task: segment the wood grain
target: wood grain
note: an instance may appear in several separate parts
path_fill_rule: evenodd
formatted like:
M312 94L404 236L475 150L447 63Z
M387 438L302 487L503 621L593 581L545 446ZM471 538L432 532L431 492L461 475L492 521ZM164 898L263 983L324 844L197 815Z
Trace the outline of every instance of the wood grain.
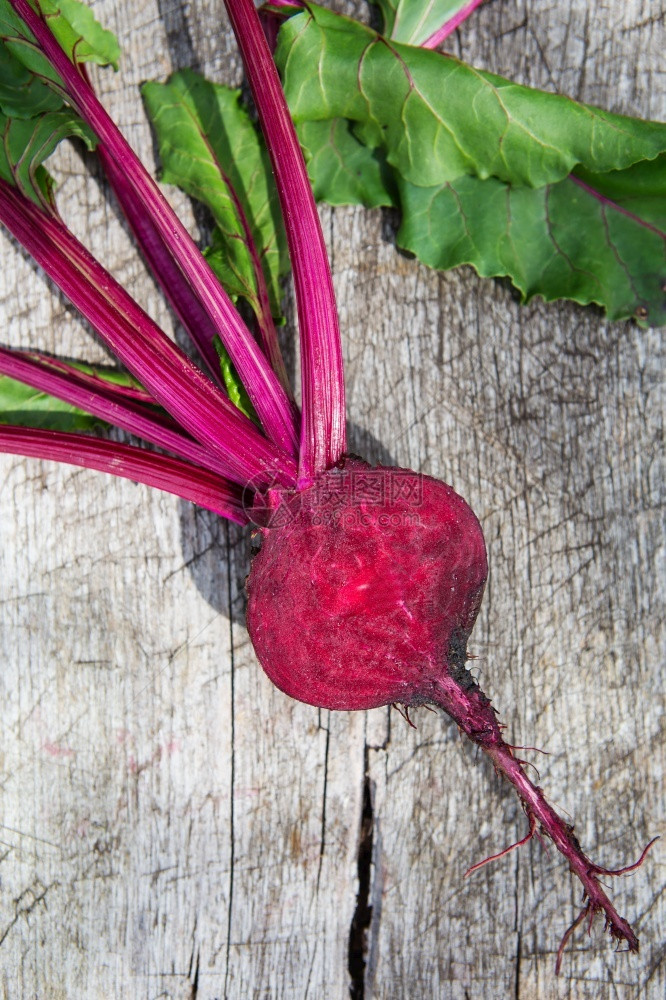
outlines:
M616 901L641 934L641 955L615 954L600 925L576 935L555 981L554 953L580 896L562 862L536 842L464 881L466 867L522 835L526 823L516 800L441 717L420 709L413 730L392 710L353 715L321 712L286 700L258 669L243 626L243 584L249 563L248 538L204 512L131 483L73 469L1 456L0 466L0 632L2 731L0 758L0 994L7 999L127 998L321 1000L412 1000L659 998L665 996L663 854L660 844L639 872L612 885ZM487 597L471 643L475 671L516 743L537 744L551 756L532 755L551 800L574 817L580 840L602 864L625 864L664 826L663 653L663 352L660 333L607 322L596 311L536 302L521 308L501 283L482 282L468 269L440 276L395 253L392 217L358 210L322 210L342 316L353 450L443 477L468 499L484 523L492 567ZM664 0L526 2L490 0L450 42L450 49L484 68L623 112L665 119ZM98 0L94 10L121 37L123 72L95 74L104 102L148 164L153 150L137 89L141 81L189 64L225 82L240 82L240 68L220 2ZM63 149L55 160L62 212L73 228L168 330L181 336L141 263L91 158ZM106 357L66 302L3 233L0 290L3 341L89 359ZM199 227L186 200L171 194L195 234ZM366 4L334 5L366 18Z

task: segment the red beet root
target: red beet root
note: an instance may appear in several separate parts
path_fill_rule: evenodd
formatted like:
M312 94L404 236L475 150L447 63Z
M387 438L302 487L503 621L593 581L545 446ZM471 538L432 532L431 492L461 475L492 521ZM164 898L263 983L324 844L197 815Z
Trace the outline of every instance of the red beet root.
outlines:
M481 526L469 506L450 487L430 477L399 469L374 467L350 457L302 491L271 490L253 513L263 537L248 580L248 630L261 664L272 681L288 695L318 707L343 710L367 709L397 702L408 707L428 703L442 707L473 742L483 749L519 794L530 825L523 844L539 830L553 841L583 885L588 902L574 924L603 910L610 933L636 951L639 943L629 924L617 914L596 876L614 874L592 863L583 853L570 825L554 812L504 739L492 705L465 668L467 641L477 616L487 575L487 556Z
M485 545L479 522L467 504L451 488L434 479L398 469L373 469L359 460L348 460L343 468L324 473L310 489L294 493L277 492L270 496L269 526L249 577L248 628L260 661L274 683L293 698L321 707L344 710L367 709L396 702L411 705L435 700L443 670L461 672L467 640L476 618L488 572Z

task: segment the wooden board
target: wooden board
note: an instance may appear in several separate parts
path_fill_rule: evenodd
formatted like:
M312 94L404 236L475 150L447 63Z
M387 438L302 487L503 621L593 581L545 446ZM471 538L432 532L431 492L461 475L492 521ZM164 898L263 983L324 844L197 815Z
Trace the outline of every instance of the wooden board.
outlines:
M414 711L415 731L389 709L354 715L322 712L288 701L258 669L243 626L243 584L249 563L248 538L207 513L137 485L60 465L0 457L0 686L0 993L4 999L163 998L299 1000L425 1000L661 998L666 994L663 957L663 847L658 844L641 871L612 885L620 910L636 923L641 955L615 954L600 925L575 936L555 981L554 952L579 903L579 891L557 856L536 842L463 882L466 867L522 835L526 822L516 800L443 717ZM606 322L597 311L537 302L521 308L503 283L482 282L468 269L439 276L394 251L392 216L352 209L322 210L342 316L353 451L443 477L468 499L484 524L492 564L488 592L471 644L475 670L516 743L537 744L551 756L533 756L550 799L574 819L581 841L601 863L616 866L636 857L648 838L664 829L663 644L663 357L661 333ZM479 66L624 113L664 119L664 0L538 3L491 0L449 41L449 48ZM94 74L103 100L147 163L152 164L152 144L137 89L140 82L189 64L222 81L238 83L242 76L221 3L99 0L94 11L121 38L123 72ZM168 330L181 337L142 265L92 158L62 150L56 162L62 212L72 227ZM67 303L3 233L0 273L2 341L97 360L106 356ZM199 230L185 198L172 196L194 233ZM361 2L335 8L368 16Z

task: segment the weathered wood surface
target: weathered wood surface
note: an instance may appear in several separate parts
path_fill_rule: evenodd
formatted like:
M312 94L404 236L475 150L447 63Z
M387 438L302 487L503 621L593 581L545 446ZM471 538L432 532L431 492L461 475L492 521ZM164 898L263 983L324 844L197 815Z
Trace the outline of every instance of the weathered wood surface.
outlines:
M553 979L554 951L580 897L561 860L535 843L463 882L466 866L523 834L525 821L514 797L438 715L415 711L416 731L394 713L330 714L292 703L270 686L257 666L243 627L243 584L250 553L245 535L172 498L96 474L1 456L0 469L0 636L2 717L0 847L0 980L3 998L272 998L341 1000L350 993L350 926L371 907L364 993L357 960L353 996L378 999L663 998L663 850L659 844L641 871L612 885L620 910L637 923L641 955L615 954L600 925L575 937L558 980ZM537 760L549 798L574 817L580 839L602 863L614 866L633 858L663 823L663 617L660 336L568 305L518 307L508 290L464 270L441 277L395 253L390 221L376 212L323 211L342 313L354 450L441 476L466 496L484 523L492 570L485 604L471 643L478 675L516 743L538 744L551 754ZM473 63L624 112L664 118L664 5L663 0L524 2L492 0L450 45ZM230 83L241 77L220 2L182 5L176 0L101 0L97 14L119 34L124 53L122 75L97 74L106 104L148 162L153 149L136 88L140 81L189 64ZM2 340L88 358L105 357L69 307L3 234L0 279ZM168 329L174 328L103 187L75 152L57 158L63 211L73 227Z

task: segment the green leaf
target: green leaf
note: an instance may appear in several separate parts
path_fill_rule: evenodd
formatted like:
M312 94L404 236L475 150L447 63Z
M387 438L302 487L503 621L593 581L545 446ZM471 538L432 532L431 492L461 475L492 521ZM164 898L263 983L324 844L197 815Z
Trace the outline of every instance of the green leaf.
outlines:
M53 181L42 165L64 137L81 138L90 149L96 144L93 133L63 100L60 78L38 47L31 33L6 0L0 0L0 126L3 142L0 152L0 177L16 186L28 197L40 204L52 203ZM78 63L86 61L117 65L119 49L114 35L100 26L88 6L76 0L34 0L33 4L48 20L49 26L71 58Z
M50 29L70 58L75 63L92 62L101 65L111 65L117 69L120 53L118 42L114 34L101 26L96 20L90 7L79 0L31 0L32 6L46 18ZM37 46L34 37L7 0L0 0L0 36L19 60L30 70L55 82L60 82L59 78Z
M4 43L0 41L0 111L8 117L28 118L47 111L59 110L63 104L62 98L30 71L14 56Z
M39 7L48 20L50 29L75 63L92 62L103 66L110 65L117 70L120 56L119 44L117 38L110 30L103 28L95 18L91 8L81 0L33 0L34 5Z
M371 0L381 8L384 25L383 34L393 40L414 46L420 46L425 42L444 24L465 6L470 0Z
M281 27L276 55L292 114L297 123L344 118L361 124L364 143L384 148L388 162L411 184L428 188L468 175L497 178L512 184L538 187L563 179L578 165L597 173L621 169L641 160L654 158L666 149L666 125L627 118L577 103L570 99L521 86L436 52L387 41L366 26L318 7L308 5L308 10L287 20Z
M624 171L615 171L602 175L596 175L578 168L575 172L577 177L599 191L602 195L618 204L624 209L644 219L660 229L666 230L666 156L663 155L654 160L641 162Z
M93 376L110 385L133 390L137 390L147 394L147 392L140 382L132 375L125 371L101 365L92 365L86 362L72 361L68 361L64 363L84 374ZM154 403L155 407L159 404Z
M350 122L342 119L318 122L304 122L298 129L299 139L306 155L307 168L315 197L334 205L361 204L369 208L394 205L396 198L395 185L392 174L381 151L368 148L353 135Z
M31 427L63 431L89 431L110 426L100 419L47 393L42 392L8 376L0 375L0 424ZM110 384L134 389L140 388L139 384L130 374L114 369L69 361L68 365Z
M10 119L0 113L0 130L3 140L0 146L0 177L19 188L25 195L39 204L52 201L52 181L42 164L64 137L76 137L82 139L90 149L94 147L95 138L88 126L70 109L64 108L59 111L50 111L33 118L26 119L22 118Z
M222 378L230 400L238 409L258 425L261 424L248 394L234 367L230 357L223 344L220 337L216 335L212 341L219 358Z
M259 308L258 298L252 282L245 280L242 274L239 274L237 263L233 258L228 249L228 240L217 226L212 233L210 246L204 248L203 253L215 273L218 280L235 304L240 298L245 298L250 304L255 313Z
M32 34L24 23L14 11L8 0L0 0L0 38L6 51L28 71L30 75L37 78L49 87L53 85L62 87L62 81L46 57L39 48ZM5 56L3 51L0 58L4 60Z
M79 409L48 394L37 390L7 376L0 376L0 424L22 426L63 431L88 431L104 425L102 421Z
M217 226L208 258L231 296L245 298L257 313L259 308L257 274L263 272L273 314L278 317L281 293L279 279L290 270L278 200L267 153L249 116L239 102L240 91L212 83L190 70L183 70L173 75L166 84L150 82L142 87L148 113L158 138L163 181L174 184L209 208Z
M548 301L566 297L582 304L597 303L615 320L633 317L643 324L666 325L666 156L656 161L639 164L627 170L600 176L571 177L539 189L513 188L497 180L467 177L430 189L419 188L399 179L403 219L397 238L398 244L432 267L444 269L470 263L482 277L508 276L526 301L538 294Z

